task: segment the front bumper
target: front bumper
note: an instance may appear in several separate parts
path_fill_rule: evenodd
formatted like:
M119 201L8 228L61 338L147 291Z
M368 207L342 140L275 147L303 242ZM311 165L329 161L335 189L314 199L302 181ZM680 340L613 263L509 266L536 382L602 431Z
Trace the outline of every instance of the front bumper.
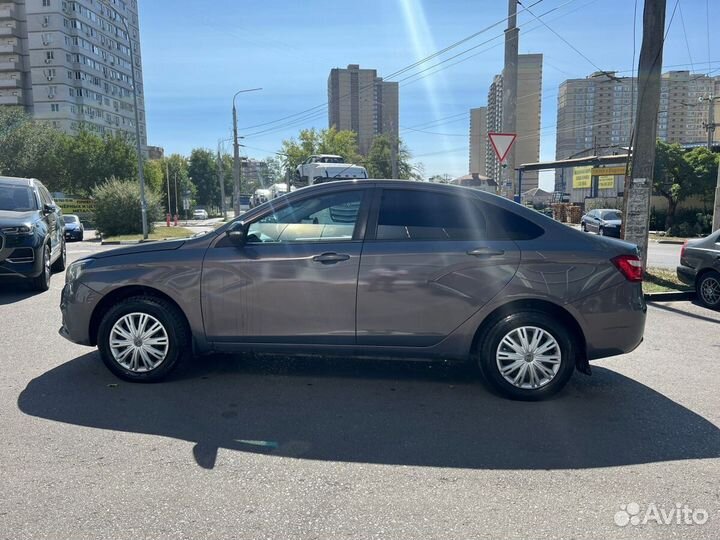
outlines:
M20 244L16 246L9 246L6 244L4 250L0 250L0 279L9 278L32 279L37 277L43 272L42 263L42 253L38 253L38 249Z
M618 227L604 227L603 230L604 236L612 237L616 238L620 238L620 230L622 230Z
M92 314L101 298L99 294L81 283L73 282L66 284L62 290L60 307L62 315L62 324L58 334L74 343L89 346L94 345L90 333L90 326Z
M688 285L694 286L697 274L696 270L692 268L683 265L679 265L676 270L677 276L679 280Z
M79 230L65 230L64 233L64 238L67 240L81 240L83 237L83 231Z

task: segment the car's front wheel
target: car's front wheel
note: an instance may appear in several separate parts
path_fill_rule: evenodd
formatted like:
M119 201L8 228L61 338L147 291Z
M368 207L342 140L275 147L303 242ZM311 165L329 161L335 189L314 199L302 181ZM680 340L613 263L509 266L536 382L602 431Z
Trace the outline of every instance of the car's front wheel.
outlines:
M42 270L39 276L35 277L32 283L33 288L37 291L43 292L48 290L50 286L50 282L52 274L51 253L50 245L47 242L40 251L40 255L42 258Z
M712 309L720 309L720 274L716 272L712 271L703 274L696 284L696 295L701 304Z
M565 326L546 313L538 311L524 311L506 316L495 323L485 334L479 346L479 364L487 382L497 391L504 396L513 399L531 401L544 399L558 392L566 385L575 368L573 338Z
M52 264L51 269L54 272L60 272L64 271L66 267L67 256L66 243L63 239L61 247L61 252L59 256L56 261Z
M152 297L131 297L120 302L108 310L100 324L98 334L98 347L105 365L119 378L134 382L157 382L164 378L176 367L189 345L189 334L183 316L175 306L164 300Z

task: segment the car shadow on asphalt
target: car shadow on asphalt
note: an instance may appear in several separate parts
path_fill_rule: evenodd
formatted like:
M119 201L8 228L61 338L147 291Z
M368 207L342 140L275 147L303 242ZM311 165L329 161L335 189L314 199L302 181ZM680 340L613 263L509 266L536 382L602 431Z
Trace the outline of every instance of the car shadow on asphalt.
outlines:
M720 324L720 314L704 306L695 299L691 304L707 311L708 316L688 311L684 309L673 307L664 303L648 302L649 305L655 308L676 314L700 320L717 324Z
M25 282L21 280L11 281L1 284L0 285L0 306L14 304L43 293L32 288L31 284Z
M533 403L508 401L489 392L470 368L399 362L305 360L240 356L212 356L188 362L167 382L151 385L125 383L111 376L95 352L76 358L32 380L18 397L18 407L27 415L80 426L177 438L194 443L193 458L199 467L214 469L219 448L303 459L399 465L485 469L578 469L720 457L720 430L704 418L650 388L609 369L594 366L592 378L576 374L566 389L552 400Z

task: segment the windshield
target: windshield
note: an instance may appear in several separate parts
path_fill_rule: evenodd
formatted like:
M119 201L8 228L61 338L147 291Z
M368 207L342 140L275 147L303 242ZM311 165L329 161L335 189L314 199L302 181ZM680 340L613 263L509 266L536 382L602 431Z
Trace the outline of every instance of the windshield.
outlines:
M31 188L23 186L0 185L0 211L6 211L25 212L39 209L38 208L34 192Z
M78 222L80 220L75 216L67 215L62 217L65 224L73 224Z

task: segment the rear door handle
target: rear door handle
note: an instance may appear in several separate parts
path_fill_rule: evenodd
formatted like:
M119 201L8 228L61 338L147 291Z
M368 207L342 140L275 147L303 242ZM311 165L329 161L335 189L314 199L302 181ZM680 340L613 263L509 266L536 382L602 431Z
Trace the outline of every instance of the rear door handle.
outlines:
M487 248L483 247L479 248L473 250L467 251L467 254L472 256L479 257L485 257L500 256L505 254L505 250Z
M350 255L346 254L330 253L324 253L313 257L313 262L319 262L323 264L334 264L340 262L345 261L350 259Z

